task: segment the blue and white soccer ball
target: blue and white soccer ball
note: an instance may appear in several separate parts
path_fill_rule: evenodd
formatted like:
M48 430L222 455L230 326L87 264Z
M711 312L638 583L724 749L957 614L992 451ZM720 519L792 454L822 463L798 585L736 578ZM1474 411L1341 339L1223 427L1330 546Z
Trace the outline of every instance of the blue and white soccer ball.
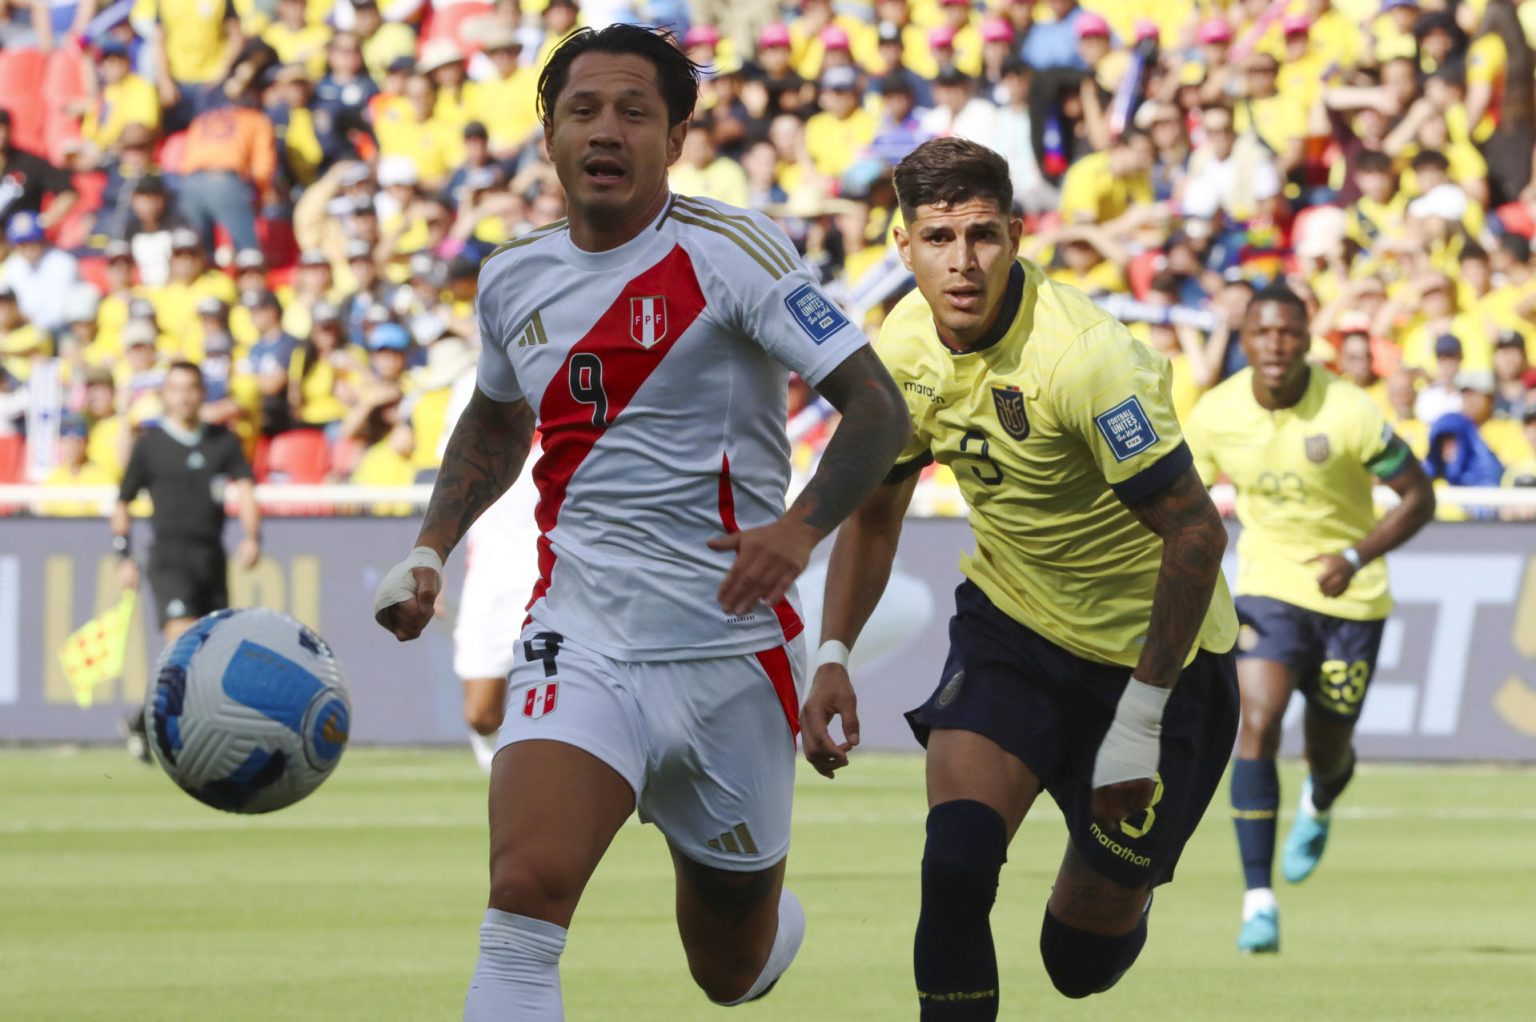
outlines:
M284 613L265 609L219 610L201 619L162 654L146 698L147 740L161 766L181 788L205 804L234 813L264 813L291 805L314 791L336 767L346 746L350 724L350 705L342 673L329 647L315 632Z

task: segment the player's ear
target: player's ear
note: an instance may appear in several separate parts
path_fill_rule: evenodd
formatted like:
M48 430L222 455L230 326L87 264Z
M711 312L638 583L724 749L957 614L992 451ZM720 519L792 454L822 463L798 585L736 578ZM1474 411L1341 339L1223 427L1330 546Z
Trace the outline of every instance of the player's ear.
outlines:
M899 256L905 268L909 270L913 269L910 248L910 236L905 228L901 226L894 226L893 231L893 236Z
M1017 258L1024 228L1023 219L1018 217L1010 218L1008 232L1013 258Z
M555 129L554 123L550 119L546 119L543 123L543 148L546 158L553 164L554 158L552 148L553 136Z
M668 132L667 156L668 154L667 164L670 168L680 157L684 141L689 130L690 121L686 120L671 127Z

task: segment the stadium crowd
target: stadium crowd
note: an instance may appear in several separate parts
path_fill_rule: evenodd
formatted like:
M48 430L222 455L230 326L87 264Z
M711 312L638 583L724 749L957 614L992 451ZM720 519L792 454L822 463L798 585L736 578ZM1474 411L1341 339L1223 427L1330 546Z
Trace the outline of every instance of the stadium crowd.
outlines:
M670 25L705 72L701 106L672 177L673 189L760 210L775 218L834 295L871 330L912 283L889 241L898 219L891 168L924 138L959 134L1005 154L1026 228L1025 253L1091 294L1172 360L1176 406L1185 415L1203 391L1244 366L1237 325L1254 288L1283 277L1312 307L1313 356L1369 390L1439 484L1536 486L1536 181L1536 3L1507 0L987 0L798 1L722 0L382 0L0 0L0 482L105 483L120 477L131 436L159 415L157 388L170 361L197 361L209 384L204 420L231 425L245 441L262 480L401 484L432 477L454 385L472 374L479 341L473 304L479 261L502 243L563 216L564 200L542 146L534 94L540 63L574 27L627 20ZM791 400L797 465L805 469L834 424L827 408L800 386Z

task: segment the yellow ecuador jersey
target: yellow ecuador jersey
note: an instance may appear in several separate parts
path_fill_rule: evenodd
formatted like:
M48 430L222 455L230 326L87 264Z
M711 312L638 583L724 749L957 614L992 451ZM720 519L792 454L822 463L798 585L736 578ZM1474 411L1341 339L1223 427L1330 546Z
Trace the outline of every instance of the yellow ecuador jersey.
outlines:
M1313 367L1304 396L1294 407L1270 411L1260 407L1252 391L1252 369L1245 369L1204 395L1185 427L1197 467L1207 484L1225 472L1237 490L1236 510L1241 525L1237 594L1271 597L1308 610L1350 620L1372 620L1386 617L1392 607L1385 562L1380 558L1361 568L1342 597L1328 598L1318 589L1318 565L1307 562L1320 555L1336 553L1358 542L1374 528L1373 473L1387 479L1401 470L1410 456L1405 445L1391 443L1394 433L1378 405L1355 384Z
M968 507L977 550L962 559L961 570L1007 615L1072 653L1094 661L1135 667L1145 640L1163 545L1122 503L1153 496L1191 463L1170 401L1169 363L1076 289L1050 281L1038 266L1022 258L1013 271L1002 336L966 352L953 352L940 341L929 309L918 290L903 298L883 323L876 349L904 393L915 430L898 461L909 464L935 459L952 470ZM1238 626L1226 583L1219 581L1195 646L1222 653L1233 646Z

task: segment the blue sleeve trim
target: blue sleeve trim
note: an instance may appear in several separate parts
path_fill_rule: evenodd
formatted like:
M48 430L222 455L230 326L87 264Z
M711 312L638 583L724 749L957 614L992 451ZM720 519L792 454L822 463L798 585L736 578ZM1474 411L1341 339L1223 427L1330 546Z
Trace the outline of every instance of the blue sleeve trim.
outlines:
M1182 442L1152 465L1126 480L1110 486L1122 504L1132 505L1144 502L1164 489L1193 466L1193 456L1186 443Z

